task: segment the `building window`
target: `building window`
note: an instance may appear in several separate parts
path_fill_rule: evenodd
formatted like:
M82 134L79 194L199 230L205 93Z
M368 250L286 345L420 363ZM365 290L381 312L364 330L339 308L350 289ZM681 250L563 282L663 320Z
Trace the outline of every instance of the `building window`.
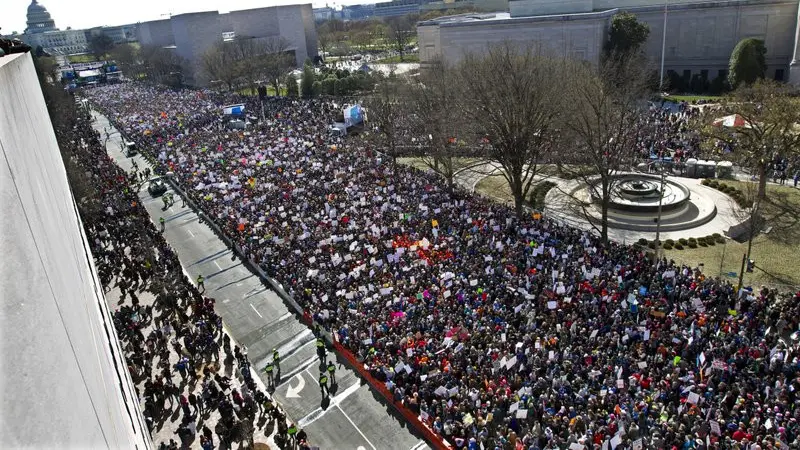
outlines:
M776 69L774 77L774 80L779 81L784 81L784 69Z

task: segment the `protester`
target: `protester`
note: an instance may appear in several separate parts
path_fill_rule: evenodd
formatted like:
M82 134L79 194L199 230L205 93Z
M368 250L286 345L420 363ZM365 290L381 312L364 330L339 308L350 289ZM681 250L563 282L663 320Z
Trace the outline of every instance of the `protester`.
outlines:
M366 145L329 135L326 129L341 106L318 100L274 100L266 103L266 120L245 131L227 131L218 123L223 105L235 99L214 97L210 92L172 92L134 83L92 89L86 94L121 131L146 151L162 173L171 170L191 198L249 257L280 282L301 306L369 369L410 410L456 448L548 449L653 448L799 448L800 425L797 330L800 323L800 295L783 295L765 288L738 295L727 281L708 277L700 270L663 260L653 265L639 249L614 243L603 244L593 235L536 215L519 219L508 208L445 186L434 174L397 166ZM641 136L641 156L673 144L658 133ZM654 112L665 120L662 127L681 129L672 116ZM687 141L680 159L698 154L695 144Z
M114 287L121 293L118 307L113 313L114 324L151 434L157 433L172 414L179 414L181 418L176 437L185 445L194 440L201 425L203 434L198 441L202 448L216 448L214 443L252 440L253 423L271 429L256 413L261 408L250 393L267 401L269 394L262 391L250 375L249 361L236 345L233 351L241 356L233 361L228 335L224 333L221 319L215 312L215 300L202 295L183 273L179 260L138 200L139 175L124 173L107 154L99 134L93 130L88 116L79 114L74 119L74 126L56 127L60 147L68 160L86 173L85 185L74 185L82 194L79 207L101 283L109 296ZM286 419L275 405L269 422ZM159 448L177 448L177 441L159 443ZM236 370L231 378L222 372L223 367ZM139 297L153 298L152 304L143 304ZM206 425L214 421L217 438ZM289 437L277 435L276 442ZM221 346L225 361L220 361Z

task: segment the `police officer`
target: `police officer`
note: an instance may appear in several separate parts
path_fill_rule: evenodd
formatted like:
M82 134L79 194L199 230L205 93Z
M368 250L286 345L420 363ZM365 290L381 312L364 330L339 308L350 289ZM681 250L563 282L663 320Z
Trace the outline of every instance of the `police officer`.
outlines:
M326 352L324 340L323 341L322 337L318 337L316 340L317 353L319 358L323 365L325 364L326 358Z
M273 348L273 363L277 372L280 373L280 357L279 353L276 348Z
M273 362L268 362L265 368L264 367L264 371L267 375L268 383L268 387L272 387L274 384L274 375L273 377L274 366Z
M159 217L160 229L161 232L163 233L165 230L165 220L163 217Z
M166 193L162 195L162 199L164 206L163 205L163 210L169 209L168 208L169 200L167 195Z
M204 281L202 274L199 274L197 278L197 283L198 289L201 289L201 293L203 293L205 292Z
M327 371L331 381L331 386L336 385L335 369L335 365L332 361L328 361L327 367Z
M174 205L174 197L173 193L169 192L171 193L167 193L168 198L168 202L170 206Z
M296 444L297 444L296 439L296 437L298 430L295 424L291 423L287 430L288 438L289 436L290 444L291 448L295 448Z
M327 385L328 381L328 377L325 372L321 372L320 375L319 379L319 383L321 391L321 394L323 398L327 397L329 394L329 390Z

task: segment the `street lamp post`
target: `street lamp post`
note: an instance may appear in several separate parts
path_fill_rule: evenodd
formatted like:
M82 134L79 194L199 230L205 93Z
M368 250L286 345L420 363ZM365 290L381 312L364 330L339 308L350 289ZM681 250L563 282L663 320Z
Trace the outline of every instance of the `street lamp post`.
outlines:
M662 211L663 195L665 180L665 173L662 166L661 177L659 193L659 201L656 222L655 252L655 261L660 261L660 252L661 248L660 235L660 231Z
M669 0L665 0L664 9L664 18L663 23L662 42L661 57L660 68L660 80L659 89L663 93L664 79L665 51L666 43L667 23L668 13L668 6Z

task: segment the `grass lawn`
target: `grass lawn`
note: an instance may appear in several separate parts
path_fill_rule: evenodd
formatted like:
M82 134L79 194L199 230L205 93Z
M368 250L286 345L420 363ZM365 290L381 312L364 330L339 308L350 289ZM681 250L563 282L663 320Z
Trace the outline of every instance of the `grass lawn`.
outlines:
M670 95L663 97L667 100L678 102L683 101L689 102L689 103L700 100L716 101L721 99L721 96L704 95L680 94L675 95Z
M237 90L237 94L248 96L254 96L258 95L257 89L247 88L244 88ZM275 90L273 86L269 85L267 87L267 96L275 96ZM281 85L281 91L280 96L287 96L287 91L285 87Z
M744 284L758 286L762 284L788 289L800 286L800 272L797 268L796 262L800 251L800 190L787 186L779 186L769 185L767 189L767 199L761 204L767 227L773 227L769 233L757 235L753 242L751 257L757 267L753 273L745 273ZM713 246L690 249L686 247L682 250L669 250L664 252L667 257L692 266L703 263L707 274L714 276L721 274L725 276L730 272L736 272L737 278L731 277L732 282L736 283L741 267L742 258L747 250L747 242L741 243L728 239L727 244L717 244ZM726 180L725 182L741 189L746 183Z
M373 64L385 64L408 63L418 63L420 60L418 54L404 54L402 62L399 55L396 55L391 57L378 60L371 62Z
M797 267L797 262L800 255L800 190L789 186L767 185L767 199L762 204L762 210L766 223L766 227L772 227L769 233L762 233L756 236L753 242L751 256L757 267L753 273L745 273L744 284L754 286L767 285L786 290L800 289L800 271ZM730 277L731 282L736 284L741 267L742 257L747 251L747 242L740 243L727 238L727 243L692 249L685 245L683 250L665 250L664 254L668 258L693 267L703 264L705 274L712 276L726 276L730 273L736 272L736 277ZM475 187L477 192L506 204L513 204L513 198L506 181L500 174L482 178ZM725 183L741 189L746 192L748 183L726 180Z
M67 57L70 63L85 63L92 62L96 61L96 59L93 55L87 54L84 54L80 55L71 55Z
M398 159L398 163L410 166L425 171L431 168L425 163L422 158L410 157L402 157ZM454 165L457 170L480 161L479 159L471 158L454 158Z

